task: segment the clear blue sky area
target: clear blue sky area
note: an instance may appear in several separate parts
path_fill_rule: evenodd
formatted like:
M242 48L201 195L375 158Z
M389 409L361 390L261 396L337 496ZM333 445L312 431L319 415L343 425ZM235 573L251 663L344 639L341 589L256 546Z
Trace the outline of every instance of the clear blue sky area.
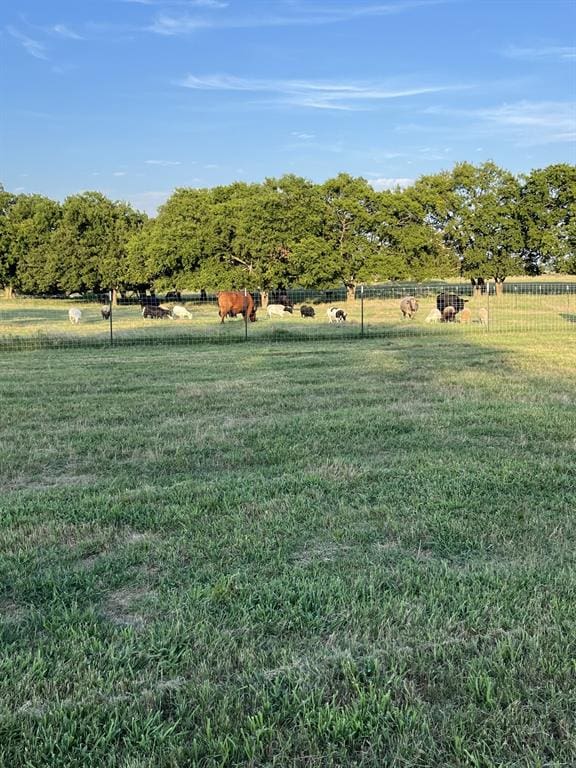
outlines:
M377 189L406 184L421 175L451 168L458 161L482 162L489 159L518 174L555 163L576 161L576 1L570 0L184 0L23 0L3 4L0 13L1 79L0 180L11 192L40 193L56 199L93 188L151 213L179 186L212 186L294 173L320 183L342 171L366 177Z

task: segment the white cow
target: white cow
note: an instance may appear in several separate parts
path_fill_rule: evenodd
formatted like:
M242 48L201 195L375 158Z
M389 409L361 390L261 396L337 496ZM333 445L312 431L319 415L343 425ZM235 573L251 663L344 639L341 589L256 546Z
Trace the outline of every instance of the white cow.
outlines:
M68 316L71 323L76 324L80 322L82 315L81 309L76 308L70 308L68 312Z

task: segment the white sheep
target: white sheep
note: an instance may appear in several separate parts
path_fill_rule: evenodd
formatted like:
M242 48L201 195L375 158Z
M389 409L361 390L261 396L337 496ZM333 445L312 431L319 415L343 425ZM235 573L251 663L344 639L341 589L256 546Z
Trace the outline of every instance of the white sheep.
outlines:
M478 317L480 324L484 326L488 326L489 320L489 314L487 308L483 307L478 310Z
M402 313L402 319L407 318L412 319L418 310L419 306L418 302L414 296L407 296L402 299L400 303L400 309Z
M287 315L292 313L292 309L280 304L269 304L267 307L267 317L270 318L273 316L283 317Z
M330 323L341 323L345 322L347 317L347 313L340 308L336 307L332 307L327 310L327 314Z
M442 319L442 314L438 308L433 308L425 318L425 323L439 323Z
M68 312L68 316L71 323L75 324L79 323L82 317L82 313L80 309L76 308L70 308Z
M181 318L192 319L192 313L185 307L181 305L175 305L172 309L172 316L177 319Z

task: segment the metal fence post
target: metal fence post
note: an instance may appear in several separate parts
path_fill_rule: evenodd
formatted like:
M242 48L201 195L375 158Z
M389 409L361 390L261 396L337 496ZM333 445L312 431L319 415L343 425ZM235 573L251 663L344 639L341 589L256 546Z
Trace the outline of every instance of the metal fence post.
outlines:
M109 307L110 311L109 314L109 327L110 341L110 345L113 346L113 289L111 288L109 292Z
M247 311L248 305L247 293L247 289L245 287L244 292L244 300L243 305L244 313L243 311L245 330L245 342L248 338L248 315Z
M360 289L361 307L361 330L360 335L362 339L364 336L364 285L361 285Z

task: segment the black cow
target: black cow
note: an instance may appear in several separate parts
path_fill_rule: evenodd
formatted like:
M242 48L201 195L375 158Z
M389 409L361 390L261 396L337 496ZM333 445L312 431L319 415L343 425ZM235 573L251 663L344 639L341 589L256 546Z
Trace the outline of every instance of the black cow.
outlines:
M315 311L313 307L307 305L303 305L300 307L300 311L301 317L311 317L311 318L315 317Z

